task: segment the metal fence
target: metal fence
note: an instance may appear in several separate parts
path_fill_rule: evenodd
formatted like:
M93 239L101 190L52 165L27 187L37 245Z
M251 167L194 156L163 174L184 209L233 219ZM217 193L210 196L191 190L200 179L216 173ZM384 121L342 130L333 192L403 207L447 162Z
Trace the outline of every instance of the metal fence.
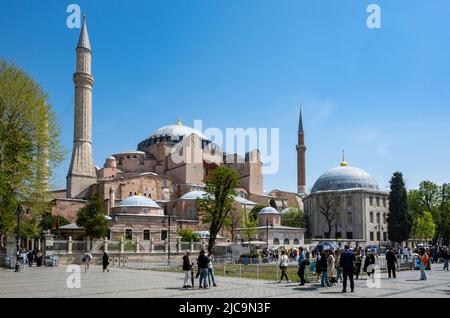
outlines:
M280 278L281 273L278 260L267 258L252 259L247 261L243 258L215 257L213 264L215 275L226 277L276 281ZM136 258L123 256L111 257L110 262L111 266L115 267L139 270L147 270L171 272L182 272L182 257L179 256L168 259L161 258L157 259L151 258ZM295 260L291 260L287 270L288 275L292 281L298 281L298 265ZM412 268L413 258L402 258L398 255L398 269L407 270ZM316 274L314 266L307 266L305 273L305 278L312 283L318 280L318 275ZM386 261L384 257L377 257L376 262L381 272L386 272ZM193 272L197 272L196 265ZM195 257L191 260L196 261Z

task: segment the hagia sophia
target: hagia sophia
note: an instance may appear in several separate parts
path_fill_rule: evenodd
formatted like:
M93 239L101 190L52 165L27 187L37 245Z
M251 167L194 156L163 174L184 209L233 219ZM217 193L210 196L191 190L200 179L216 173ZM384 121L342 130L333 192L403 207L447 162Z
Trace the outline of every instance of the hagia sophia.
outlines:
M239 177L240 184L235 199L231 226L220 233L226 241L235 242L244 239L239 222L242 210L250 210L257 206L264 206L259 212L256 239L268 242L269 246L297 247L304 244L305 236L309 238L324 238L359 239L369 244L387 240L388 193L380 190L375 180L365 171L348 165L344 159L339 166L328 171L318 178L308 194L306 184L306 154L305 137L301 110L299 118L297 153L297 193L275 190L263 192L263 166L258 148L243 155L225 153L200 131L182 124L181 115L176 122L157 129L146 139L137 143L136 150L113 152L105 160L103 167L96 167L93 158L92 127L92 99L94 79L91 70L91 47L85 19L84 20L76 50L76 71L73 78L75 88L74 115L74 137L71 161L67 176L66 189L53 192L53 214L66 217L70 222L76 223L76 214L94 194L98 194L104 202L108 215L111 239L117 239L124 236L128 239L151 240L166 240L169 220L172 216L174 224L170 234L176 236L178 228L186 227L199 231L208 231L208 225L201 222L198 213L197 199L205 195L203 181L216 166L225 165L234 169ZM281 225L282 214L293 208L305 211L305 228L294 228ZM334 211L332 220L326 220L324 213L326 209Z

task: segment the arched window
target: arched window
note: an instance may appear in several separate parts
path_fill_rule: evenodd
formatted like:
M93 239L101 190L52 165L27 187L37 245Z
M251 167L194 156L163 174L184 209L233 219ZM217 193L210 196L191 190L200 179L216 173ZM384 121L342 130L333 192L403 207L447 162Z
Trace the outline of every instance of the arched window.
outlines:
M383 223L386 224L387 222L386 212L385 214L384 212L383 217Z
M127 213L127 208L126 207L122 207L121 212L123 213Z
M188 211L188 219L193 220L197 218L197 216L196 209L192 207L189 207L187 213Z
M376 216L377 224L380 224L380 213L377 213Z
M274 238L273 241L273 245L279 245L279 243L280 243L278 238Z
M352 197L351 196L347 196L346 200L347 206L352 206Z
M287 238L285 238L283 242L284 245L289 245L290 244L290 240Z
M370 212L370 223L373 223L374 221L373 216L373 212Z
M353 222L352 218L352 214L351 212L347 212L347 224L352 224Z
M295 238L293 242L294 245L299 245L300 243L299 244L299 239Z

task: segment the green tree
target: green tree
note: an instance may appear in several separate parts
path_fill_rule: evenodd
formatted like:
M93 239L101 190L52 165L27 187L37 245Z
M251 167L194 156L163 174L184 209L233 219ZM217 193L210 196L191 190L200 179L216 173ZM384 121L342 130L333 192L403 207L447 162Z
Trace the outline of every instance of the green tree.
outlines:
M434 238L432 238L435 244L439 239L441 244L449 242L450 225L449 220L450 216L450 212L448 208L448 202L450 202L450 187L447 183L440 186L428 180L420 182L419 189L410 190L408 193L408 208L413 224L412 236L414 237L418 218L426 211L430 212L433 218L433 221L436 225L436 229Z
M387 219L388 225L388 234L391 241L401 243L409 238L412 226L408 212L407 193L403 179L402 173L398 172L395 172L390 181L389 208L389 214Z
M27 74L16 66L0 59L0 235L4 235L12 231L15 225L15 214L18 204L26 206L34 216L29 219L23 219L23 223L30 221L34 222L29 227L35 227L41 214L49 208L50 196L48 189L50 179L54 166L62 160L64 153L60 145L59 135L60 131L56 123L56 119L51 106L48 102L48 97L39 85Z
M249 241L254 238L256 234L257 218L254 217L251 210L249 211L245 209L242 209L240 214L241 216L240 224L241 228L243 228L246 240Z
M257 205L255 206L251 209L250 214L254 219L257 219L257 216L260 211L267 206Z
M106 219L106 210L103 202L101 198L96 194L90 198L85 207L84 207L78 211L76 224L81 227L85 228L85 234L92 239L105 238L108 234L109 230L108 226L108 222Z
M235 189L239 186L239 178L234 170L225 166L219 166L210 172L210 173L205 181L205 191L208 194L201 198L198 199L199 209L199 213L203 223L210 224L209 233L210 234L208 248L209 250L213 250L216 242L217 235L223 226L230 223L230 212L233 208L234 200L236 193Z
M418 218L417 223L417 230L416 228L417 236L418 238L423 239L427 241L432 238L434 237L435 233L436 226L433 220L432 214L429 212L424 212L423 215Z
M180 236L182 241L186 242L190 242L191 240L194 242L198 242L202 239L201 238L200 234L196 232L189 228L182 228L177 231L178 235Z
M284 213L282 216L281 221L282 225L286 226L293 227L303 228L305 223L304 212L301 210L297 208L289 208L289 211Z
M40 227L43 231L52 230L52 229L61 227L70 223L65 217L57 215L54 215L50 212L45 212L42 216L40 222Z

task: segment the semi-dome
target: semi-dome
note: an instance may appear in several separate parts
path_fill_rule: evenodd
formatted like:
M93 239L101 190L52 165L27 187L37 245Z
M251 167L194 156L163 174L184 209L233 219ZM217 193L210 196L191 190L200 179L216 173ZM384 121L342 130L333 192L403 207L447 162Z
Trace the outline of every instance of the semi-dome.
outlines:
M181 137L185 138L186 137L190 136L191 134L195 134L201 138L207 140L207 138L203 133L198 130L188 126L185 126L179 123L179 124L172 125L168 125L161 127L153 132L150 137L169 136L173 139L171 140L177 140Z
M156 202L149 198L145 196L139 195L135 195L127 198L121 201L117 206L124 207L139 207L156 208L160 209L160 207Z
M362 189L379 190L378 184L368 173L361 169L354 167L348 166L347 162L343 163L339 166L331 169L326 172L319 177L315 183L312 189L311 193L322 191L330 191L352 189Z
M117 159L113 156L111 155L106 158L108 160L115 160Z
M259 213L257 214L280 214L280 212L278 212L275 208L271 207L266 207L262 209L261 209Z
M179 198L182 200L196 200L200 198L203 198L207 193L203 191L193 191L186 193L182 196Z

